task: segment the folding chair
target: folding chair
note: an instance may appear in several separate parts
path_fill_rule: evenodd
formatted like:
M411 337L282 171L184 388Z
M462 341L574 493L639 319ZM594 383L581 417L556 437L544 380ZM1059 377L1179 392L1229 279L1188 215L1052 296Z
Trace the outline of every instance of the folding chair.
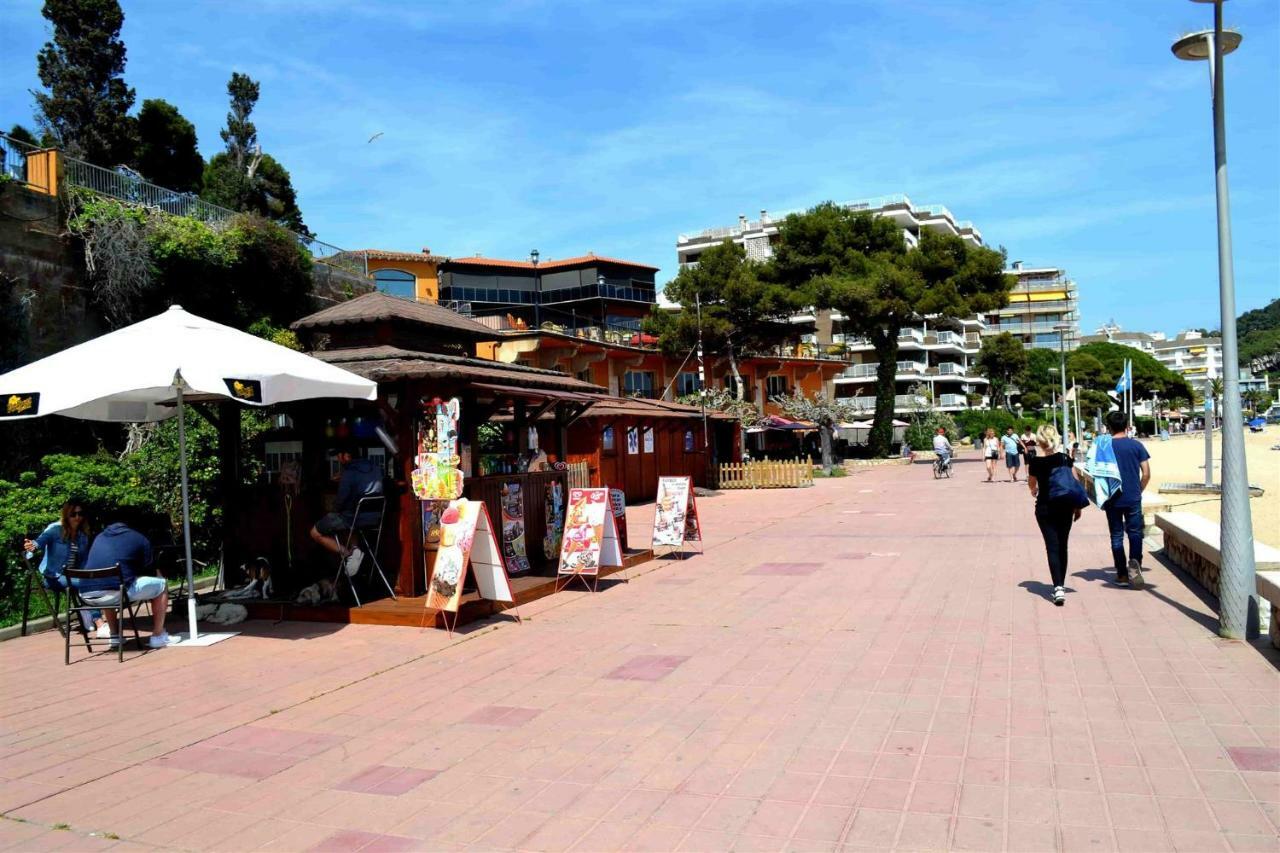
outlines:
M44 602L56 629L65 637L69 628L60 621L62 591L49 588L47 580L34 560L23 554L23 561L28 569L21 621L20 636L27 636L31 599L33 589L37 591Z
M119 564L110 567L98 569L87 569L81 568L64 570L68 585L66 615L69 626L74 612L77 620L82 622L81 613L102 609L117 610L118 648L118 660L123 663L124 631L124 614L128 611L136 645L141 649L141 642L137 627L136 605L129 601L124 577ZM116 581L112 588L81 592L76 585L75 581ZM93 654L93 642L111 642L100 638L91 638L87 631L81 631L88 653ZM70 630L65 633L65 651L64 664L70 665Z
M392 598L397 598L377 559L377 552L380 544L385 514L385 495L371 495L360 498L355 508L353 524L346 534L345 543L335 534L334 539L344 554L349 552L354 544L358 544L365 555L373 564L373 572L384 584ZM345 557L340 556L334 586L336 590L341 579L345 577L358 607L362 606L354 581L360 571L348 576L345 566ZM372 525L359 525L359 520L364 513L370 513L375 511L379 514L376 528ZM372 544L369 538L370 531L374 533Z

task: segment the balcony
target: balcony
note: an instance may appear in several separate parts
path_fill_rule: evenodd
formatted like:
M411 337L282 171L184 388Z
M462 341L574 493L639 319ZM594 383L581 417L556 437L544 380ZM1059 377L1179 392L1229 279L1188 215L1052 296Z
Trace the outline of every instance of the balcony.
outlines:
M896 365L896 370L898 375L912 375L923 376L927 374L928 370L928 365L922 362L908 361L898 361Z
M966 369L963 364L952 362L945 362L937 364L937 376L946 376L961 377L965 375Z
M860 379L875 378L878 367L878 363L864 363L853 365L847 368L840 374L840 378L847 379Z
M920 407L925 407L929 405L929 400L926 396L907 394L905 395L895 395L894 401L895 411L909 410L913 410Z
M968 401L966 395L960 394L942 394L937 397L937 406L940 408L968 408Z
M900 330L898 337L898 342L913 342L920 344L925 343L925 336L921 329L909 328Z

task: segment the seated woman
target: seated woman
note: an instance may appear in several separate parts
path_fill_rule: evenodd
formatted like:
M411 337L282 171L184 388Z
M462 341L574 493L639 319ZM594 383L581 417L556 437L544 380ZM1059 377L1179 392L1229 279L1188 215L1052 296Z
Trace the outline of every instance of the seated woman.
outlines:
M81 565L89 549L90 525L82 502L72 497L61 506L60 520L52 523L33 540L23 540L25 553L34 554L38 549L42 554L39 567L45 588L55 592L65 592L67 588L64 569L68 567L74 568ZM110 637L109 629L104 622L100 611L82 615L86 630L96 630L99 637Z

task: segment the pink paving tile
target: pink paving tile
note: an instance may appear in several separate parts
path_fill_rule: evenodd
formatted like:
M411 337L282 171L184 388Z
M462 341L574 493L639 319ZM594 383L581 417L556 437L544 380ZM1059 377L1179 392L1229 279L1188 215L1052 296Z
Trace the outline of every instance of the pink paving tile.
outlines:
M1272 747L1228 747L1227 751L1234 763L1240 770L1251 771L1280 772L1280 748Z
M1015 821L1007 824L1008 840L1007 850L1019 853L1054 853L1057 849L1057 841L1055 828L1048 824L1030 823Z
M157 766L215 774L261 779L283 771L303 760L302 756L294 756L251 752L235 749L223 749L196 745L157 758L154 762Z
M766 562L758 565L746 573L753 575L803 576L812 574L822 567L824 563L802 562Z
M956 801L958 786L950 783L930 782L917 781L915 785L908 804L908 811L941 814L951 814Z
M346 853L346 851L357 851L381 838L380 834L353 830L343 830L330 835L309 849L318 853Z
M845 840L846 846L883 850L887 850L893 845L898 829L901 815L897 812L871 810L863 808L858 810L848 829Z
M541 709L520 707L490 705L475 710L460 722L467 724L484 725L505 728L512 728L520 726L536 717L541 713Z
M439 771L379 765L370 768L334 786L335 790L340 790L391 796L398 796L404 794L438 775Z
M642 655L633 658L610 672L605 677L610 679L648 681L658 681L667 676L684 662L688 660L688 656L654 655Z

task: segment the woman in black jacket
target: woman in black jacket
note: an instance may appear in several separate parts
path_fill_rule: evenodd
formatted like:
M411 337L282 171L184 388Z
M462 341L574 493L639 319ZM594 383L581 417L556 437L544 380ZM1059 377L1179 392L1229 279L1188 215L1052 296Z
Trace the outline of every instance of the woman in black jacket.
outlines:
M1036 435L1038 454L1028 462L1028 488L1035 499L1035 516L1043 537L1051 576L1054 587L1052 598L1055 605L1063 606L1065 602L1065 579L1068 566L1068 541L1073 522L1079 519L1081 510L1070 505L1052 501L1049 496L1049 481L1054 469L1060 467L1072 467L1071 458L1059 451L1059 434L1053 426L1047 424L1040 427Z

